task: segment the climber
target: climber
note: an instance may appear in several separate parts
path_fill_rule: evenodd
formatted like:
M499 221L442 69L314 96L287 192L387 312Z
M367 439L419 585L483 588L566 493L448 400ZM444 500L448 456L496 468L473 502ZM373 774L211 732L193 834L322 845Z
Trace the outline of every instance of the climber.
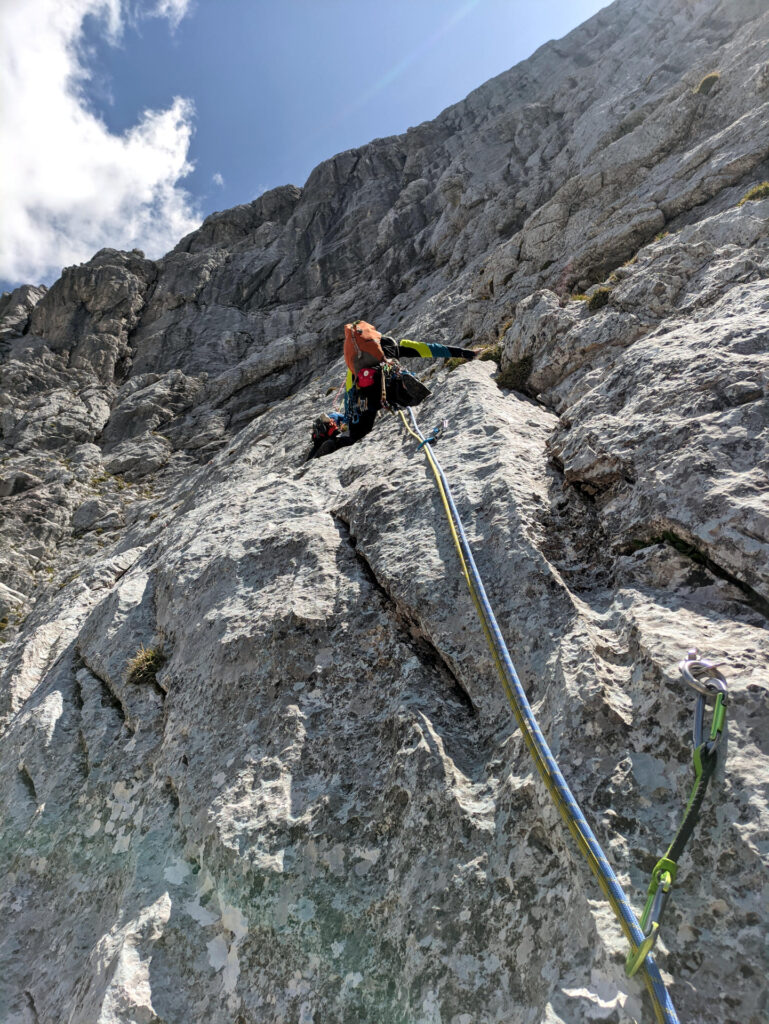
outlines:
M344 355L348 370L345 392L345 413L340 422L339 414L318 418L313 426L312 438L313 446L308 458L321 457L356 442L369 433L372 428L378 411L383 405L394 408L418 404L431 393L415 376L400 366L398 359L405 357L455 357L471 359L477 354L473 351L452 346L416 342L405 339L398 344L393 338L383 335L367 322L359 320L345 325Z

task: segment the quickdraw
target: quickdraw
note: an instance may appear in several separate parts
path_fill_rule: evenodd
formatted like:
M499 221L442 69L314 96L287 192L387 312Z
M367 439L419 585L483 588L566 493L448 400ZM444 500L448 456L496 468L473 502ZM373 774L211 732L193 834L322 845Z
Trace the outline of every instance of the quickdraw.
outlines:
M727 683L717 664L700 658L697 650L692 648L678 665L685 682L697 692L694 715L693 738L693 760L695 779L681 824L665 855L658 861L653 870L640 923L646 939L626 958L625 971L630 978L634 975L646 956L653 948L657 939L663 915L677 875L678 861L695 828L710 779L716 770L718 759L718 748L725 724L727 703ZM709 737L703 741L705 709L709 700L714 700Z

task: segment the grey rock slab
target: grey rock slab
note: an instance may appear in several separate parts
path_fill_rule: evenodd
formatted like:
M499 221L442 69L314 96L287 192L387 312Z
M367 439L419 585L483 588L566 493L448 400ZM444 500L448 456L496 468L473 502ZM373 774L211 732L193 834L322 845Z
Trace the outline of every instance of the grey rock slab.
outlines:
M562 426L552 439L551 450L564 467L567 479L600 494L618 537L644 536L667 529L678 531L727 570L766 595L765 522L768 518L765 450L767 435L765 384L767 370L764 314L767 294L765 284L737 286L707 314L649 335L626 350L619 363L567 410L568 422L580 421L576 434ZM753 400L740 401L723 394L721 387L744 375ZM601 393L612 396L595 418L584 414ZM742 308L738 337L729 338L731 317ZM624 427L616 434L612 424L621 408ZM674 404L663 382L674 382Z
M108 473L124 475L127 480L134 481L158 470L169 461L172 451L171 443L163 435L148 431L138 437L121 442L109 454L104 456L104 466Z
M88 613L102 597L101 591L111 588L114 584L138 558L142 549L128 549L105 558L100 558L96 564L86 565L74 574L65 587L57 588L32 610L24 624L24 631L0 650L0 719L4 725L8 723L45 678L47 672L57 665L57 661L73 643Z
M0 346L9 339L21 335L27 327L32 309L45 294L47 290L45 286L36 287L28 285L23 285L8 293L4 293L0 298Z
M159 683L132 681L129 663L143 650L161 646L156 635L153 599L153 585L146 571L138 566L121 577L116 586L93 610L84 623L78 637L78 652L89 670L102 682L121 706L127 727L134 733L138 728L150 728L162 707L162 696Z
M112 383L118 363L129 356L128 334L136 325L150 285L155 279L155 266L137 252L124 253L104 248L88 264L67 268L62 276L34 308L29 330L45 339L53 351L66 351L70 365L92 371L103 383Z
M172 370L161 376L156 374L140 375L131 378L118 392L112 405L101 439L105 448L149 431L155 431L163 424L171 420L191 406L202 385L198 379L188 377L179 370Z
M0 474L0 497L5 498L34 488L42 483L41 479L21 469L17 469L4 473Z
M7 621L9 614L20 609L25 604L25 595L22 594L3 584L0 584L0 620L5 620L5 628L7 628Z
M75 533L82 533L96 528L103 529L112 529L123 524L123 518L118 507L99 499L89 499L81 504L74 512L72 518L72 528Z
M55 447L69 440L79 442L91 439L95 433L84 404L67 390L50 393L45 399L30 406L23 417L9 434L10 443L19 448L24 447L28 449L40 442Z
M520 366L523 385L561 413L561 422L549 442L550 453L564 469L566 480L599 499L620 546L672 531L764 596L767 592L763 571L767 490L765 401L769 370L766 347L768 250L767 219L757 203L755 209L730 209L644 249L611 291L608 307L591 314L585 303L559 300L549 291L533 295L517 306L515 322L505 335L503 366ZM624 427L609 440L619 419ZM651 319L642 327L639 312Z
M692 698L675 665L693 644L723 663L732 693L722 759L675 886L656 953L683 1021L759 1024L767 1001L764 958L767 801L766 460L767 202L737 202L767 176L767 8L757 0L620 0L422 126L325 160L301 189L289 185L209 218L161 261L105 249L42 294L31 287L0 299L0 478L40 482L0 498L0 601L9 616L0 647L0 914L0 1019L228 1023L388 1021L449 1024L653 1019L641 982L624 977L625 940L538 779L494 675L423 452L388 414L360 444L307 464L309 423L331 405L343 379L342 324L359 315L399 338L502 346L501 363L413 363L435 393L418 410L424 427L450 421L438 446L493 606L542 729L637 910L652 866L672 838L690 789ZM128 662L147 647L165 655L154 684L129 680ZM707 94L698 85L713 70L721 73Z

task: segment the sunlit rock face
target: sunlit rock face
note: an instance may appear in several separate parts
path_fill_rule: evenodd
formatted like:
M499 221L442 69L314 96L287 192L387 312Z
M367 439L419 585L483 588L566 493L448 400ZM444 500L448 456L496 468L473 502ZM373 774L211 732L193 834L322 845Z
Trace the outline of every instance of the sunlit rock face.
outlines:
M769 200L739 201L769 174L769 13L763 0L622 0L419 128L340 155L316 168L303 189L288 186L210 218L161 261L106 249L48 289L24 287L0 299L0 912L0 1020L5 1024L503 1024L581 1024L654 1020L641 981L624 977L625 940L535 772L500 689L460 573L432 476L397 418L384 414L364 442L307 464L308 426L342 382L341 324L361 315L398 337L498 348L496 361L418 366L434 394L418 410L425 427L449 420L438 449L504 635L546 737L639 913L651 869L674 835L693 780L690 737L694 700L675 667L691 645L722 662L731 692L724 754L667 910L656 954L683 1024L760 1024L766 1012L769 593Z

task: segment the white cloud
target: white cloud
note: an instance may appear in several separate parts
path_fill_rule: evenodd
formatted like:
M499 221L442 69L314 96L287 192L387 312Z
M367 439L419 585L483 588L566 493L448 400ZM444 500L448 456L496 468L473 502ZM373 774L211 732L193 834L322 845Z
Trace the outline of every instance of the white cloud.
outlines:
M224 187L225 182L223 177L221 173L217 171L212 176L212 182L219 187Z
M175 29L189 9L190 4L190 0L157 0L156 6L152 12L154 15L168 18Z
M118 41L122 28L123 0L2 0L0 7L0 150L3 154L0 182L0 277L15 281L51 280L64 265L88 260L99 247L142 248L152 257L160 256L200 222L191 197L179 184L192 169L188 156L195 109L187 99L176 97L165 111L143 111L135 127L117 136L87 108L79 88L88 75L77 49L85 16L95 16L110 42ZM175 24L187 8L187 0L160 0L149 13L164 14Z

